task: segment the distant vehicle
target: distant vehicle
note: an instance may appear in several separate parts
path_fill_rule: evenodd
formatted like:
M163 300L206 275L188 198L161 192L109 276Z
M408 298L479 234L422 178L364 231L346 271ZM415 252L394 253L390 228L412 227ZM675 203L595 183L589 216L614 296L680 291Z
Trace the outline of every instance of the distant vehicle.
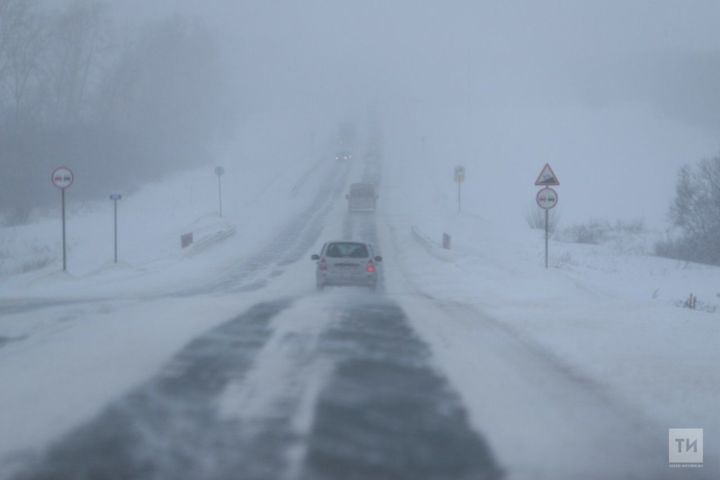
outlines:
M338 152L336 155L336 160L340 160L344 161L351 160L352 158L352 154L348 152L342 151L344 152Z
M316 286L318 290L322 290L327 286L364 286L375 292L377 285L377 268L376 264L382 261L382 257L374 254L372 244L352 241L333 241L324 244L319 255L312 255L311 259L317 262L316 273Z
M372 183L355 183L350 186L350 192L346 196L348 203L348 210L352 212L355 211L375 211L376 207L376 203L378 196L375 187Z

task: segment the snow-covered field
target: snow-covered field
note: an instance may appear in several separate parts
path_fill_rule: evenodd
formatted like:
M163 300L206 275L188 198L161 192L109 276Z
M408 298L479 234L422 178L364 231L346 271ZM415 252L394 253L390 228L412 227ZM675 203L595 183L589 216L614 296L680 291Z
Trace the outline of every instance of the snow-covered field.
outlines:
M184 343L263 299L290 295L298 283L303 291L311 291L312 278L305 262L285 270L272 266L288 252L277 252L277 258L254 260L272 243L298 248L293 242L316 236L304 223L291 232L285 231L294 217L312 223L318 199L330 203L322 208L334 208L333 191L320 196L324 183L337 184L350 166L338 166L331 155L311 161L289 162L285 165L257 164L253 170L227 171L224 181L224 217L217 214L217 182L211 168L178 174L126 196L120 204L120 264L112 263L112 209L107 203L70 204L68 218L68 273L61 273L58 217L39 215L35 223L1 229L3 257L0 296L0 377L4 386L0 401L0 459L29 447L37 448L97 413L107 403L153 375ZM180 235L193 231L196 243L181 250ZM283 272L277 287L257 291ZM234 281L239 269L243 281ZM228 293L223 281L235 289ZM298 238L281 239L291 233ZM251 294L238 294L245 287Z
M310 161L289 162L274 167L262 164L249 168L228 169L223 179L223 217L219 218L217 180L211 167L178 174L129 194L119 202L119 264L113 264L113 223L112 202L70 203L68 210L68 273L61 273L62 258L59 211L38 212L36 222L16 227L3 227L0 239L0 277L2 281L0 293L4 298L36 296L61 298L147 293L147 288L170 292L182 285L202 283L206 279L197 277L196 271L221 270L224 262L236 252L251 252L268 242L285 223L306 208L321 183L328 179L328 168L334 160L329 158ZM194 234L194 244L182 250L180 236L187 233ZM72 190L67 194L71 202Z
M573 416L542 418L547 411L542 404L533 406L534 418L519 415L529 407L512 409L519 391L503 391L510 382L486 383L487 376L475 375L470 364L481 370L487 357L486 328L480 318L541 355L582 382L593 385L639 425L650 426L659 445L667 441L667 428L682 426L705 429L706 439L720 436L720 411L717 407L720 396L720 315L715 311L720 302L720 268L649 256L641 246L652 242L630 236L597 246L550 241L550 269L544 269L544 232L529 230L520 210L516 219L492 220L477 212L495 204L467 204L460 214L449 186L439 186L432 176L419 185L416 176L412 186L401 183L408 165L399 164L386 175L394 179L382 208L388 224L385 232L400 267L391 295L419 294L449 308L462 311L457 321L440 326L442 313L429 314L431 307L415 309L417 328L438 353L439 364L455 381L475 417L478 427L497 435L500 456L514 463L519 451L535 451L553 428ZM533 438L534 450L518 446L519 435L508 435L508 426L522 424L522 438ZM550 446L543 457L535 459L534 468L544 464L557 452ZM682 308L690 293L698 297L698 310ZM581 431L569 434L575 445L589 439ZM452 248L448 251L441 246L443 232L452 236ZM717 458L719 450L707 442L706 458ZM508 407L487 412L493 401ZM533 422L537 428L537 437L533 437ZM404 308L414 302L401 302Z

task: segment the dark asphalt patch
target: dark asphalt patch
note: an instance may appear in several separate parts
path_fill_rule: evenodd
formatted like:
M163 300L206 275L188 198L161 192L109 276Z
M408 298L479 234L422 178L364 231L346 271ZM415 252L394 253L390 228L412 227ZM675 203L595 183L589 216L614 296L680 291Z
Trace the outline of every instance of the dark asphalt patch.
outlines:
M243 378L257 353L271 336L268 321L290 305L289 300L256 305L244 314L214 329L184 347L158 376L123 399L112 404L94 420L59 440L22 473L13 478L17 480L194 480L243 478L274 479L283 463L281 448L276 448L275 442L281 441L273 433L284 431L266 425L263 435L253 438L250 445L240 425L219 417L216 401L229 383Z
M503 476L483 438L472 429L460 400L447 383L429 364L430 353L427 347L412 331L401 309L394 304L376 299L375 303L350 307L345 320L325 337L323 348L327 353L339 358L334 374L320 396L316 409L315 425L311 431L302 480L382 480L386 479L431 480L497 479Z
M11 343L23 341L29 337L26 335L21 335L23 336L10 337L0 336L0 348L1 348Z
M502 475L482 437L470 428L466 414L458 398L446 381L430 365L430 350L414 335L401 309L379 296L369 295L350 306L339 308L343 319L321 337L315 353L334 363L334 370L320 394L311 431L304 434L291 428L299 398L290 398L269 418L245 420L220 415L217 403L230 384L241 384L254 359L272 335L270 320L290 305L289 301L258 304L242 315L189 342L155 378L109 406L95 419L56 442L45 453L29 460L26 467L13 480L221 480L242 479L277 480L289 471L288 448L303 445L305 453L295 470L301 480L468 479L499 479Z
M61 300L38 300L16 301L0 301L0 318L5 315L26 313L38 310L51 308L62 307L77 305L84 305L104 301L100 298L98 299Z

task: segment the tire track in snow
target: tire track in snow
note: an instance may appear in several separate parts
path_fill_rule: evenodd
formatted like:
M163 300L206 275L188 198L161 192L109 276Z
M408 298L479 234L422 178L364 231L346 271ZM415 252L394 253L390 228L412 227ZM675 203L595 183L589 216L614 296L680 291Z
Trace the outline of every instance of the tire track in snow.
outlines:
M316 419L309 437L304 467L298 478L305 480L318 480L343 478L362 480L407 479L432 479L443 480L466 479L499 479L502 474L483 438L472 429L459 398L450 388L448 381L430 367L430 350L412 331L402 310L393 303L375 296L368 296L346 308L344 321L326 335L322 345L325 353L337 359L333 376L320 394L315 414Z
M262 439L254 438L250 444L239 424L218 414L217 399L230 383L239 381L249 370L255 357L271 336L270 320L288 307L291 302L282 300L253 306L249 311L192 341L176 356L158 376L124 398L113 403L93 420L55 442L45 453L29 462L27 470L12 478L16 480L80 480L84 479L121 480L153 480L157 479L190 480L238 478L231 472L248 472L247 478L275 478L277 466L284 463L281 451L272 447L282 440L273 436L274 428L269 424Z

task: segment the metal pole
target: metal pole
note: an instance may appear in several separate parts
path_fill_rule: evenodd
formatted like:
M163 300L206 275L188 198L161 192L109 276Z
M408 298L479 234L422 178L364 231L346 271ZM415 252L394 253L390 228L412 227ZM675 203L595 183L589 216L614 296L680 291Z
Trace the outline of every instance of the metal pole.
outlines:
M61 199L62 221L62 238L63 260L63 271L67 271L66 246L66 223L65 200L65 188L61 188Z
M461 210L461 181L458 181L458 211L460 214Z
M547 270L549 267L549 210L546 209L545 212L545 266Z
M117 200L114 200L114 263L117 264L118 262L118 236L117 207Z
M221 177L222 176L218 175L218 188L219 208L219 216L222 217L223 215L222 196Z

